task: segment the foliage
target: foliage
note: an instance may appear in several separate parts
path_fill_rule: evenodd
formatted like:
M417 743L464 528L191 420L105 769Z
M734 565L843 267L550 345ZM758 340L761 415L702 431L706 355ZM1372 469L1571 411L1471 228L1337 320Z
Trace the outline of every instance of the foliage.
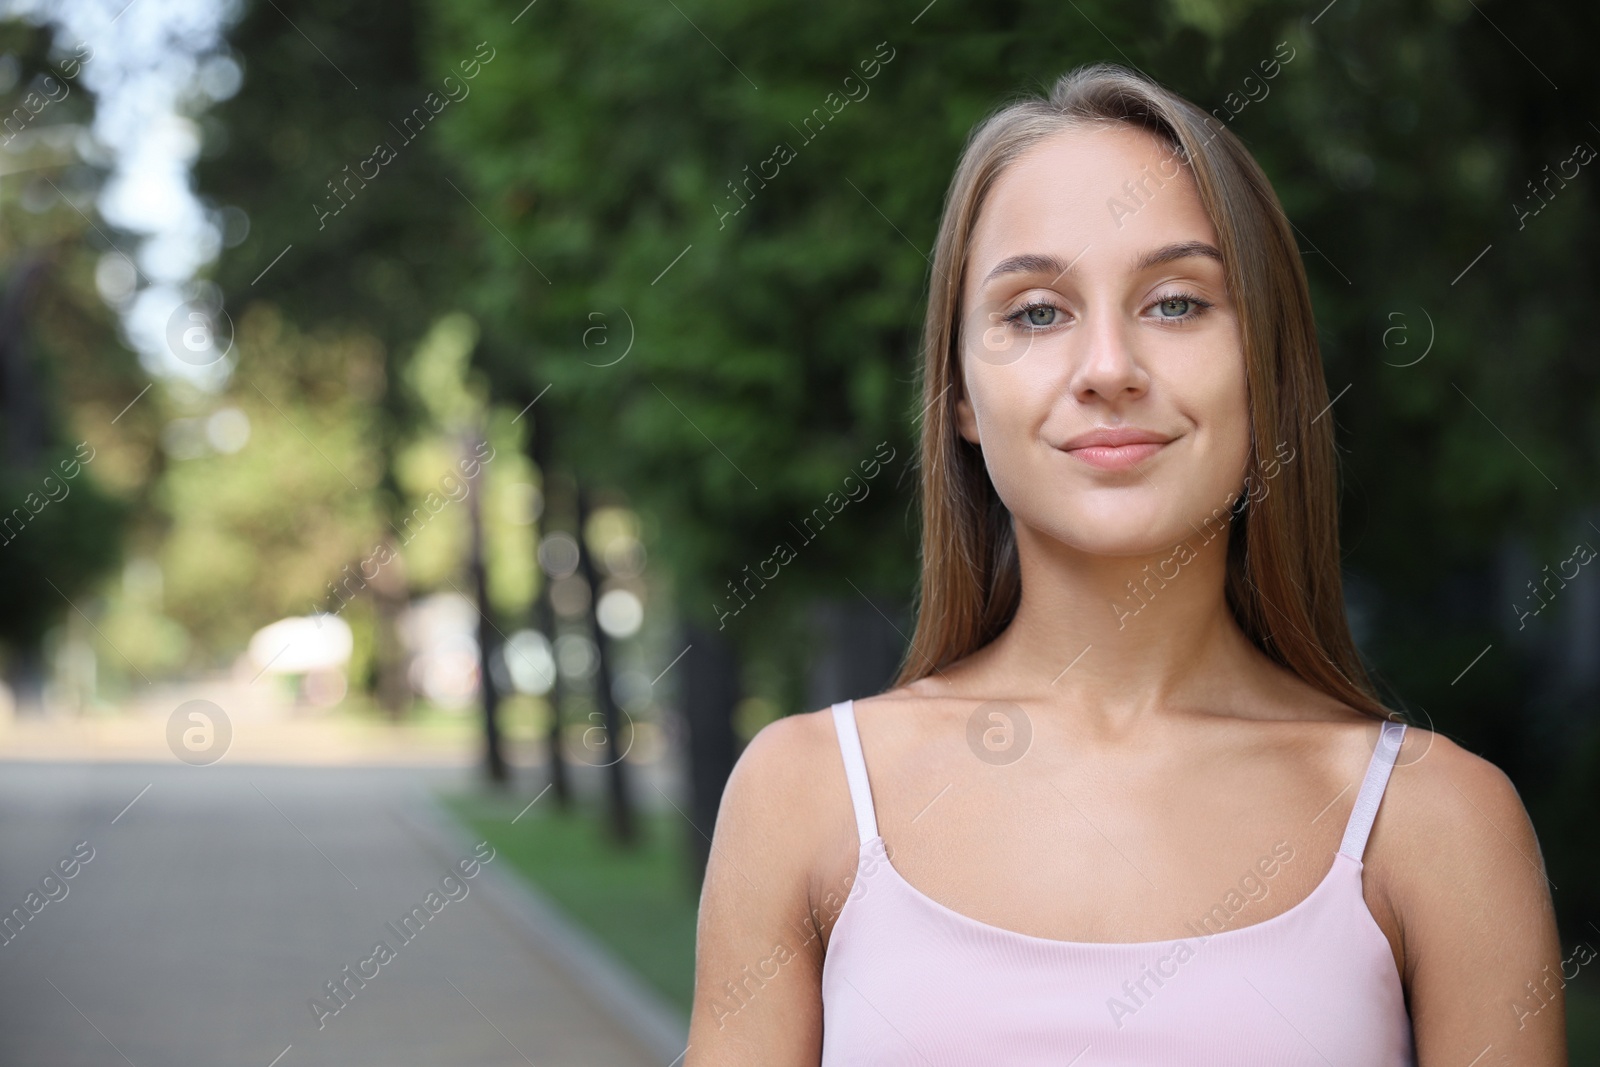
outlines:
M0 621L0 640L25 657L35 652L48 628L64 619L119 559L124 525L143 488L150 433L144 412L117 426L116 414L140 389L137 363L117 338L114 315L97 293L96 268L109 258L125 260L89 213L104 173L79 152L79 134L94 108L81 83L79 57L51 48L51 30L12 24L0 26L0 191L0 270L5 274L0 302L0 500L0 596L8 606Z
M412 5L363 1L329 4L252 5L230 36L246 70L242 90L209 115L210 138L196 171L199 194L219 206L243 206L251 222L243 240L225 252L212 273L237 318L259 304L311 335L326 333L369 348L377 359L351 400L361 407L353 430L376 455L372 483L360 482L354 493L371 493L380 522L353 540L343 535L306 566L322 583L372 551L371 538L398 522L410 506L395 476L395 456L424 424L427 413L400 387L405 357L437 318L450 309L455 257L452 235L459 212L439 157L425 148L448 113L436 118L424 103L438 87L425 78L416 59L419 36ZM235 373L248 381L261 354L241 344ZM393 154L380 164L373 159L376 145L389 144ZM285 32L286 20L302 32Z
M382 370L377 346L368 334L308 336L271 308L257 304L238 324L237 344L249 354L224 397L192 396L193 412L178 412L203 427L226 412L242 414L250 436L245 446L229 453L212 450L172 461L157 500L171 522L159 550L166 581L165 609L198 636L211 656L241 649L254 630L279 617L340 610L343 603L327 587L347 562L366 556L383 531L374 493L381 467L374 444L373 423Z
M453 240L458 209L438 155L426 147L452 115L448 110L423 126L405 121L438 86L425 76L416 59L420 41L412 4L357 0L331 4L253 4L229 37L246 70L242 89L210 113L211 141L195 168L198 193L215 204L245 206L251 223L243 242L225 252L213 274L235 308L254 300L271 301L304 330L326 325L368 331L380 342L387 359L415 342L448 303L456 251ZM387 164L362 166L380 142L394 146L395 158ZM400 404L402 395L385 392L386 403ZM303 32L287 32L286 19Z

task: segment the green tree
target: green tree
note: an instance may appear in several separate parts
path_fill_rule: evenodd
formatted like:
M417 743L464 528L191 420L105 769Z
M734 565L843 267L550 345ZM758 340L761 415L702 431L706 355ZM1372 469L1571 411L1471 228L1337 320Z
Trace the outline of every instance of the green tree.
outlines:
M118 340L115 317L98 292L95 272L108 260L131 271L92 206L105 174L77 151L77 134L93 116L93 100L80 86L82 56L54 47L52 28L0 23L0 137L0 319L0 595L8 607L0 618L0 637L10 652L8 674L25 699L34 699L43 676L39 645L47 630L73 611L95 612L88 596L119 557L123 525L146 482L137 472L151 440L147 411L132 415L119 426L115 416L144 384L135 359Z
M420 66L421 34L413 5L361 1L335 5L251 4L229 37L246 70L242 90L214 110L213 143L196 169L199 193L217 204L242 207L250 219L248 236L225 253L213 272L235 313L255 302L270 303L299 330L371 337L380 359L368 433L379 454L376 490L383 526L396 530L406 510L404 490L394 476L396 457L424 418L408 392L396 387L409 354L458 288L460 202L453 200L443 156L429 149L459 107ZM379 626L376 689L380 700L398 715L407 691L394 623L404 603L404 588L372 587ZM251 382L253 352L241 348L236 374Z

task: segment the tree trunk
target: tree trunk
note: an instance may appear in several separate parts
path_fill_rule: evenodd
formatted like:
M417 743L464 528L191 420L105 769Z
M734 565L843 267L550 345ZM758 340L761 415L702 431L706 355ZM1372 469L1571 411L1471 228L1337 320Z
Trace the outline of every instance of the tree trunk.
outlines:
M392 537L388 542L392 557L369 584L374 608L375 626L375 641L372 691L377 704L393 722L401 720L411 704L411 689L408 675L409 655L399 635L399 619L406 606L408 591L400 542Z
M24 342L25 316L29 302L51 264L50 251L29 256L15 269L0 305L0 384L5 424L5 463L14 470L26 470L35 465L46 443L45 409L36 374Z
M504 785L509 779L508 767L504 758L499 718L500 695L490 668L492 656L497 645L487 581L483 511L481 497L485 482L481 465L473 476L468 496L471 550L470 567L478 610L477 640L479 655L479 682L485 732L485 771L490 781L496 785ZM475 432L471 443L474 454L480 454L481 434Z
M693 827L688 833L691 887L697 894L702 884L709 853L709 845L723 791L738 754L733 725L734 710L741 696L740 663L736 648L723 632L691 621L683 627L688 649L675 669L680 672L681 710L687 730L690 787L689 812Z
M572 797L568 771L562 744L564 681L559 670L553 669L552 687L547 695L550 709L550 719L544 740L549 778L557 806L563 811L571 810ZM549 526L547 519L552 507L553 434L547 411L533 415L527 443L527 455L539 473L543 507L537 528L541 536ZM556 637L556 617L550 598L551 580L542 570L537 559L538 543L535 539L535 568L541 575L540 590L533 608L533 624L553 645Z
M591 637L597 650L598 660L594 677L595 700L601 710L606 739L607 775L609 798L609 811L612 834L619 843L632 846L637 841L638 834L627 783L627 766L624 755L631 743L631 728L625 731L621 711L614 700L608 637L599 624L597 607L600 594L600 581L585 534L590 508L588 491L579 480L575 485L576 538L578 546L579 571L592 593L586 617Z
M26 308L51 264L50 251L29 256L14 271L0 303L0 410L5 418L4 463L13 470L26 470L35 466L46 442L45 407L24 337ZM42 643L36 639L13 651L7 672L19 715L42 714L46 671Z
M856 596L841 598L819 598L810 606L809 619L814 635L813 654L807 680L807 710L822 708L839 701L873 695L884 691L892 681L905 654L906 640L901 634L910 634L914 621L906 604L888 600L870 601Z

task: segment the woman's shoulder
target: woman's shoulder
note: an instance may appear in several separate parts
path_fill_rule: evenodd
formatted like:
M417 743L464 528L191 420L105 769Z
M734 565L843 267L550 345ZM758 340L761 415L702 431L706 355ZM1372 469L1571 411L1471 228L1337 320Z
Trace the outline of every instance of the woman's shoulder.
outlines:
M1508 839L1494 829L1527 822L1527 813L1512 780L1499 766L1442 733L1418 724L1406 722L1401 744L1394 756L1379 811L1385 837L1399 854L1415 857L1444 849L1462 849L1475 852L1506 844ZM1306 738L1317 739L1313 746L1330 753L1336 765L1363 771L1374 756L1384 721L1349 707L1341 714L1320 715L1297 723ZM1380 839L1375 825L1373 842Z
M1475 868L1480 872L1514 866L1535 870L1543 881L1543 868L1536 836L1522 799L1511 779L1499 766L1441 733L1411 724L1395 758L1382 809L1389 809L1384 831L1390 855L1403 857L1411 876L1398 879L1396 887L1422 897L1440 890L1455 873Z
M724 792L725 806L731 796L742 807L756 812L797 812L814 810L814 803L824 791L822 779L829 767L837 764L842 782L843 766L831 708L785 715L763 726L746 744L735 763Z
M1406 732L1374 830L1367 866L1376 868L1404 937L1404 980L1415 1017L1433 1020L1419 1038L1438 1047L1470 1019L1462 1005L1480 1004L1525 980L1536 980L1561 958L1549 881L1534 825L1512 780L1500 767L1439 732L1411 726ZM1512 1046L1519 1040L1534 1041L1522 1028L1530 1009L1508 998L1499 1022L1472 1017L1487 1042L1499 1030ZM1560 1017L1552 1016L1548 1025L1560 1033ZM1535 1010L1541 1001L1528 997Z
M832 706L783 716L763 726L744 747L730 776L725 798L732 792L741 807L800 813L817 813L823 817L814 821L829 831L846 826L854 835L854 817L845 774L843 752ZM924 702L920 696L904 688L850 701L856 723L896 716Z
M782 716L759 729L741 751L724 789L718 815L718 835L747 843L757 851L772 849L782 851L796 874L803 874L814 884L820 871L854 856L855 823L842 756L830 707Z

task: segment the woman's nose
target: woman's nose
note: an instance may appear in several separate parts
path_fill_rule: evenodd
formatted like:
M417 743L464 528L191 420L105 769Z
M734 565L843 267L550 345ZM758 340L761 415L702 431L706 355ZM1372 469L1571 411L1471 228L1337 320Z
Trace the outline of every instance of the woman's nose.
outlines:
M1106 400L1117 399L1130 392L1143 392L1148 383L1148 376L1140 360L1132 328L1118 313L1096 308L1087 312L1081 326L1069 341L1067 353L1071 368L1069 386L1074 396L1082 402L1096 396Z

